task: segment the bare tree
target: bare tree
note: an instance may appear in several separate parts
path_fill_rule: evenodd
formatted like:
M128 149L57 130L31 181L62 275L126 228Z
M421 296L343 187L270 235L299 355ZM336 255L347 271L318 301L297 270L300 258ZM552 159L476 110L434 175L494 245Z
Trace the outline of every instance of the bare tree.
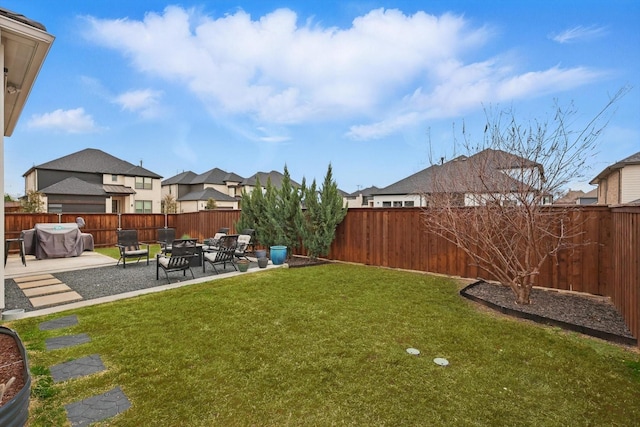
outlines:
M43 194L35 190L28 190L26 195L21 199L22 208L24 212L33 213L38 213L45 212L45 205L43 199Z
M474 146L465 130L463 147L469 154L439 165L430 166L430 178L422 193L428 202L428 207L424 209L424 220L429 230L456 245L489 277L511 288L518 304L529 304L531 288L535 284L544 264L561 250L575 245L583 220L576 206L551 207L549 203L569 182L583 178L588 160L594 156L597 140L607 123L605 115L629 89L625 87L615 94L601 111L580 131L572 131L576 114L574 107L565 110L556 103L553 119L521 125L513 112L486 112L487 121L482 142Z

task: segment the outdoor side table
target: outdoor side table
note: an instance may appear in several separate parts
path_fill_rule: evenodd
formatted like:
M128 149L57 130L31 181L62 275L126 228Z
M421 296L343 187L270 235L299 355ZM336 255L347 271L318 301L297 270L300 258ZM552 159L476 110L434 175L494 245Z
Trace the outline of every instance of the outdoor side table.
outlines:
M17 242L19 245L19 251L21 259L22 262L24 266L26 266L26 262L24 244L24 240L22 237L18 238L5 239L5 255L4 264L6 267L6 264L10 247L11 247L11 243Z

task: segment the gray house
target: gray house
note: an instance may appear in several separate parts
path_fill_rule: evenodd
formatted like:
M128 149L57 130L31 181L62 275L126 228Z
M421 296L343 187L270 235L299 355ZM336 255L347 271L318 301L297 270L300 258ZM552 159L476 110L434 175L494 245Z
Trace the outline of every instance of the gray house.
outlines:
M44 203L48 212L59 213L161 213L161 176L144 168L115 157L100 150L88 148L31 168L24 174L26 191L37 191L42 194Z
M524 158L500 150L486 149L469 156L459 156L447 162L436 164L377 191L372 195L374 207L424 207L429 205L429 198L438 195L446 195L460 206L473 206L478 205L489 199L501 199L503 203L513 203L513 195L520 193L536 193L542 169L541 165ZM550 203L551 198L547 197L543 203Z
M198 175L190 171L184 172L162 181L162 197L172 196L177 203L177 212L196 212L205 208L210 198L214 200L218 209L238 209L239 197L240 192L238 190L240 182L245 179L234 173L227 172L218 168L214 168L200 175Z

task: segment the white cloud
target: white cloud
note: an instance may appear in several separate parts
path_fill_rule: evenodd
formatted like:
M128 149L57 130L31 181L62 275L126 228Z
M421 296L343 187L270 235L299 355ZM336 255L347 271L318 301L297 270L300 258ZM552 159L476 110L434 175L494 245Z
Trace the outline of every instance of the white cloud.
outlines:
M451 14L435 16L423 12L407 15L398 10L377 9L356 18L348 28L324 27L311 21L300 24L297 15L289 9L279 9L255 19L242 10L216 18L199 14L196 10L169 6L161 14L149 13L141 20L122 19L112 20L88 17L90 31L88 36L97 43L121 52L139 72L184 85L205 104L205 108L215 116L248 116L259 124L286 125L314 122L357 120L372 123L352 126L348 135L357 139L377 138L397 131L407 124L433 117L455 117L471 109L479 109L483 103L539 96L546 93L561 91L594 81L600 74L584 67L515 72L515 66L503 59L489 58L467 63L464 56L478 56L494 35L490 27L472 27L464 17Z
M562 44L594 39L602 36L606 34L606 27L591 26L589 27L577 26L565 30L558 34L549 36L551 39Z
M59 109L49 113L45 113L41 115L33 115L28 122L28 127L67 133L77 134L82 133L91 133L99 130L91 115L87 114L82 107L70 110L65 110Z
M113 101L117 104L120 105L123 110L134 112L138 112L145 118L156 117L159 113L159 99L162 95L162 92L149 89L143 90L136 90L123 93L115 97Z

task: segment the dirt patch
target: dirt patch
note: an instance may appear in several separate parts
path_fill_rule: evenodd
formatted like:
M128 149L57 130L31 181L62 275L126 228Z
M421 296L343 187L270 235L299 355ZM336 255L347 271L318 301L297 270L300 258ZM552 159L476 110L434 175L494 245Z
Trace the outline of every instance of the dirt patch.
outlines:
M636 341L624 321L622 317L608 298L590 295L534 288L531 293L531 305L519 305L515 303L515 298L510 288L496 284L479 281L463 289L460 293L464 296L507 314L572 330L623 344L634 345Z
M290 268L294 268L315 266L330 263L330 261L325 259L312 259L307 257L297 256L292 256L286 261L289 267Z
M2 333L0 333L0 384L6 384L13 376L15 379L9 388L5 392L0 402L0 406L11 400L24 386L23 372L24 368L24 362L19 348L13 336Z

